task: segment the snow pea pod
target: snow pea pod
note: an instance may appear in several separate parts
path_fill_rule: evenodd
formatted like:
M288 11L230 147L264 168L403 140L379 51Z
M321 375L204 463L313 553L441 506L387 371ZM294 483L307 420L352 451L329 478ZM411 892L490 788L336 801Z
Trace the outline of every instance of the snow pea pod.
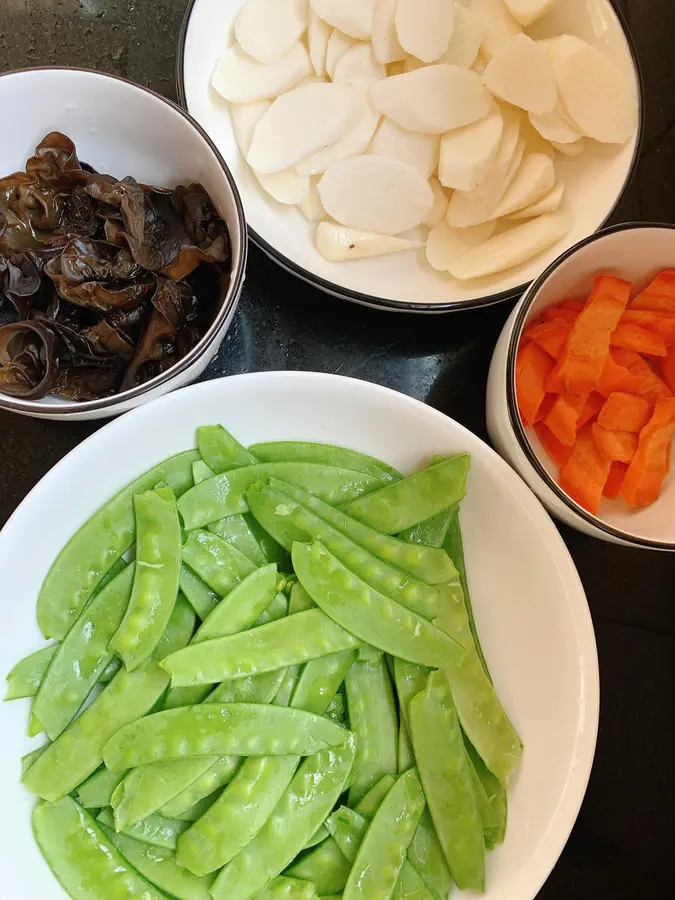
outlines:
M291 590L289 610L289 615L293 615L305 611L316 608L316 605L304 588L298 581L293 586Z
M138 873L157 888L180 900L211 900L209 889L213 882L213 877L198 878L177 865L174 852L157 847L153 847L122 834L116 834L112 829L102 826L107 837L122 855L126 861L132 865Z
M166 460L153 468L125 488L90 518L71 539L58 556L47 575L40 591L37 604L38 624L45 637L63 638L89 599L100 581L121 556L132 546L135 536L135 522L133 504L133 495L152 489L160 481L165 481L178 497L192 487L192 464L198 457L196 451L188 451Z
M32 791L47 800L54 802L78 786L101 765L104 745L119 729L146 714L163 694L168 684L168 677L158 664L160 659L189 642L194 626L195 614L185 601L179 600L176 604L166 631L149 660L133 672L121 670L92 703L49 747L27 772L22 782Z
M308 882L279 876L275 879L265 888L255 895L256 900L318 900L318 895L315 886Z
M228 517L208 525L208 531L229 543L245 555L258 566L263 566L270 561L259 542L249 526L249 521L252 517L248 514Z
M217 473L202 459L198 459L193 463L192 467L193 483L196 485L214 476Z
M411 865L420 876L435 900L447 900L452 887L452 880L443 851L427 807L423 813L408 851L407 858Z
M183 563L180 572L180 588L188 601L193 607L198 617L204 621L220 601L219 595L214 591L195 573L189 567Z
M246 513L248 509L244 494L254 483L276 477L303 488L316 495L328 503L337 504L354 498L380 487L382 483L379 479L353 470L308 463L279 463L257 464L226 472L199 484L186 493L179 502L179 509L188 530L204 527L226 517Z
M112 658L99 677L99 684L108 684L122 667L122 661L115 657Z
M466 494L466 483L470 465L470 454L462 454L422 470L394 483L342 504L341 508L348 515L376 530L386 534L398 534L448 509L461 501Z
M479 778L493 811L495 823L489 837L490 842L494 845L503 843L506 831L508 811L507 793L504 787L493 773L488 770L485 764L469 740L465 736L465 745L468 755Z
M8 684L7 693L4 699L8 701L35 696L51 662L60 645L56 643L47 646L27 656L14 666L6 677Z
M114 771L166 760L218 755L237 755L250 756L295 754L300 755L314 754L327 747L337 746L346 740L348 732L326 719L303 711L257 704L222 704L206 703L198 706L163 711L137 720L119 730L104 746L104 759L106 766Z
M355 740L351 737L340 746L323 751L306 759L299 768L271 816L255 837L220 873L212 889L213 900L248 900L264 888L285 869L312 836L328 815L343 789L353 763L355 750Z
M234 635L187 648L164 659L161 666L170 674L174 686L215 683L228 679L237 679L273 671L345 650L357 648L361 642L336 624L319 609L311 610Z
M321 541L343 564L371 586L425 618L432 619L436 616L438 607L438 592L432 587L413 579L393 566L379 559L344 535L294 498L270 486L259 484L252 487L246 494L251 510L258 520L275 538L281 545L290 550L295 542L310 543L314 539Z
M124 774L112 772L105 767L101 767L77 788L77 798L79 803L86 808L101 809L111 804L111 799L117 787L124 779Z
M310 545L296 543L292 553L294 566L299 579L317 605L338 624L365 642L395 657L433 667L442 665L450 659L461 658L465 649L454 639L423 618L372 588L350 571L318 541Z
M109 643L110 649L122 658L128 671L133 671L151 655L165 630L178 595L181 559L181 542L180 525L173 491L169 487L134 495L134 506L136 521L136 558L132 592L124 618Z
M22 776L26 772L35 761L39 758L49 745L46 744L21 757L21 764Z
M420 544L432 547L441 548L445 542L454 512L454 507L440 513L397 535L398 539L414 544Z
M489 798L481 780L467 752L467 757L474 795L481 825L486 848L491 849L494 845L494 841L493 836L498 828L497 818L493 809Z
M402 720L399 725L398 744L398 772L403 773L415 765L414 753L408 731L405 724Z
M219 637L223 637L251 628L260 616L273 600L276 593L277 569L276 564L270 564L255 570L236 586L229 594L214 610L198 630L193 640L193 644Z
M434 900L433 896L426 886L424 882L413 867L406 862L402 868L392 896L393 900Z
M242 580L257 568L255 564L234 547L215 535L202 531L191 531L183 547L183 561L211 588L221 597L225 596Z
M171 820L154 812L151 816L129 827L124 829L123 833L130 837L147 844L175 851L179 836L189 827L189 823L176 820ZM97 817L97 821L108 827L114 828L114 819L111 809L103 809Z
M357 734L357 747L349 794L350 806L357 804L384 775L396 776L397 770L398 719L390 677L385 661L383 659L374 664L356 661L346 674L345 683L351 729Z
M401 474L394 469L378 459L356 451L328 444L307 442L282 441L254 444L248 449L260 463L279 462L302 462L315 463L353 470L378 478L385 483L401 480Z
M431 585L443 583L456 577L456 569L445 550L419 545L412 545L391 536L382 534L364 525L309 493L276 478L270 478L269 486L286 494L317 515L327 523L375 556L417 579Z
M401 717L410 733L409 704L413 697L425 690L427 685L429 669L410 663L397 658L394 662L394 676L401 714Z
M482 828L473 788L469 762L464 745L461 729L448 682L443 672L435 671L429 677L427 689L410 701L410 718L413 746L432 819L452 876L459 889L483 891L485 884L485 852Z
M321 715L325 714L329 704L337 693L355 659L354 651L345 651L308 662L299 678L292 700L292 706Z
M215 794L231 782L241 762L240 758L235 756L224 756L218 758L202 775L197 778L187 787L161 808L162 814L170 818L185 818L186 813L200 803L214 795L212 800L216 800ZM205 807L200 815L184 820L189 821L196 821L206 812L209 807Z
M353 900L376 897L389 898L393 892L406 859L406 854L425 806L424 794L416 770L411 769L399 778L379 808L360 846L343 894L344 900Z
M238 442L221 424L213 426L202 426L197 429L197 443L200 454L206 464L216 473L220 473L237 468L250 465L256 462L255 457Z
M32 813L33 833L44 858L60 884L73 900L99 900L102 896L109 900L163 900L164 894L145 881L125 859L95 820L70 797L65 797L55 804L39 803Z
M327 707L325 715L333 721L342 726L349 728L346 704L346 698L343 692L339 691L333 698Z
M173 818L187 823L193 823L203 816L213 804L221 792L219 788L205 796L202 797L185 809L173 816Z
M33 704L33 711L41 721L50 739L55 740L73 719L106 668L113 658L113 654L108 649L108 644L123 620L130 598L134 581L134 564L131 564L87 605L59 647L43 679Z

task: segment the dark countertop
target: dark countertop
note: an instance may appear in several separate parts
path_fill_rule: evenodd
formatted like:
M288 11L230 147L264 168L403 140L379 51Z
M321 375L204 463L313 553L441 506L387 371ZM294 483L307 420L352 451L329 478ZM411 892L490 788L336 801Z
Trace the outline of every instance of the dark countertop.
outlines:
M675 799L675 556L623 549L562 529L585 585L597 633L602 685L600 730L596 761L586 800L566 851L539 896L544 900L611 898L615 900L673 896L671 861ZM444 317L416 317L381 314L330 298L292 278L252 247L246 285L235 323L206 377L267 369L299 369L335 372L381 383L430 403L485 438L484 393L491 352L510 306ZM0 7L0 70L45 64L80 65L123 75L175 99L174 52L186 0L2 0ZM675 33L675 4L670 0L620 0L638 48L646 86L647 122L643 155L634 181L613 220L675 221L675 67L672 44ZM50 424L0 412L0 525L47 470L98 426L94 424Z

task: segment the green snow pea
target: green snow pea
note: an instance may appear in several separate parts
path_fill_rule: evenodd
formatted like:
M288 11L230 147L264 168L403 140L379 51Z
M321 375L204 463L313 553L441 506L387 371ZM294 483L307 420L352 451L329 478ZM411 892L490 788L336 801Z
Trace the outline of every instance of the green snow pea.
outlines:
M388 774L382 777L354 807L354 811L370 821L375 815L387 795L396 782L396 778Z
M292 585L290 597L289 615L293 615L305 611L316 608L316 605L299 581Z
M222 791L218 788L206 796L202 797L185 809L175 814L173 818L190 824L193 823L203 816L213 804Z
M116 834L114 830L103 826L106 835L128 863L132 865L136 871L154 886L179 900L211 900L209 889L213 882L213 877L198 878L177 865L174 852L148 845L122 834Z
M34 712L30 711L29 720L27 734L29 738L33 738L43 732L43 728L42 724Z
M487 793L471 759L468 755L467 749L467 757L476 805L481 823L485 846L490 850L494 845L494 836L497 830L498 826L497 818Z
M326 523L380 560L429 585L444 583L457 577L457 572L448 554L442 549L410 544L391 536L382 534L362 524L308 492L275 478L270 478L268 486L287 495L306 509L310 510Z
M383 659L374 664L356 661L346 674L345 682L351 730L357 735L356 761L350 778L351 784L349 795L350 806L358 803L384 775L396 776L397 769L398 720L392 686L386 663Z
M408 731L405 724L402 720L399 725L398 744L398 772L403 773L415 765L414 753Z
M433 896L426 886L424 882L412 866L406 862L402 868L392 896L393 900L433 900Z
M367 662L373 664L377 663L384 656L383 651L369 645L365 644L358 650L358 659L363 662Z
M397 535L398 539L414 544L419 544L439 548L443 547L451 522L455 507L440 512L440 513Z
M56 643L47 646L27 656L14 666L6 677L8 684L7 693L4 699L8 701L35 696L51 662L60 645Z
M194 484L196 485L214 476L217 473L206 464L203 459L197 459L192 466L192 472Z
M272 881L267 887L255 895L255 900L318 900L318 895L315 886L308 882L279 876Z
M306 759L299 768L271 816L255 837L220 873L212 889L213 900L248 900L264 888L286 868L323 822L341 794L353 763L355 750L355 739L351 736L341 746L328 749Z
M245 555L258 566L263 566L270 561L249 526L248 521L252 518L248 514L228 517L208 525L208 531L216 535L229 543Z
M394 676L402 719L406 727L410 732L409 709L409 704L413 697L426 689L429 672L429 669L410 663L397 658L394 662Z
M128 564L127 560L124 558L119 558L113 565L104 576L92 593L92 597L96 596L111 582L123 571L127 568ZM135 558L135 547L134 552L126 554L130 557L134 558L129 560L131 561Z
M175 851L179 836L189 827L189 823L177 820L172 820L153 812L151 816L123 830L124 834L144 843ZM114 828L114 818L111 810L107 808L101 811L97 817L97 821L110 828Z
M111 799L117 787L124 780L124 774L112 772L103 766L94 773L77 788L77 798L79 803L86 808L101 809L111 804Z
M333 698L327 707L325 715L333 721L342 726L348 728L348 722L346 698L344 693L340 690Z
M426 620L368 585L354 574L318 541L310 545L296 543L292 553L294 566L300 581L317 605L339 625L365 642L396 657L427 666L439 666L464 654L464 649L458 642Z
M466 482L470 465L470 454L462 454L418 472L399 481L342 504L342 510L364 524L386 534L398 534L448 509L461 501L466 494Z
M485 852L481 822L476 802L468 757L464 745L462 734L448 681L443 672L435 671L429 677L427 689L411 700L409 711L413 745L431 816L453 878L460 890L472 889L483 892L485 884Z
M306 850L311 849L322 843L330 837L330 835L326 828L322 825L309 840L303 849Z
M186 493L179 502L179 509L188 530L204 527L223 518L247 512L248 507L244 494L252 484L275 477L304 488L329 503L335 504L358 497L362 494L380 487L382 483L379 479L352 470L309 463L285 462L252 465L221 474L199 484Z
M508 811L507 794L506 790L493 773L489 771L485 764L468 739L465 736L465 745L468 755L479 778L492 808L495 820L495 824L489 836L489 840L494 845L503 843L506 831Z
M321 715L325 714L329 704L336 695L355 659L354 651L344 651L308 662L300 676L292 701L292 707L309 711Z
M73 719L113 657L107 646L123 620L128 605L134 581L134 564L131 564L87 605L60 645L43 679L33 703L33 711L40 720L51 740L55 740Z
M438 607L438 594L435 588L413 579L393 566L384 562L351 540L316 514L293 498L272 487L259 484L252 487L246 494L251 510L258 520L276 539L281 545L290 550L295 542L310 543L314 539L321 541L337 558L359 577L376 589L425 618L432 619L436 616Z
M235 756L223 756L211 765L202 775L197 778L186 788L161 808L162 814L170 818L182 818L195 807L212 796L215 802L217 792L228 785L234 776L241 762L240 758ZM193 819L185 819L189 821L195 821L202 816L197 816ZM211 804L203 810L204 814Z
M21 763L22 777L33 763L39 758L49 745L46 744L21 757Z
M225 596L242 580L257 568L255 564L234 547L215 535L202 531L191 531L183 548L183 561L211 588L221 597Z
M416 770L411 769L399 778L379 808L361 843L343 894L344 900L379 897L388 898L392 895L406 859L406 854L425 806L425 798Z
M291 704L291 700L296 689L300 676L303 667L299 665L295 665L288 668L281 686L274 700L274 705L287 707Z
M277 569L276 564L272 563L255 570L236 586L229 594L213 611L199 629L193 640L193 644L219 637L230 635L251 628L259 617L270 604L276 595Z
M65 797L55 804L39 803L32 813L33 833L44 858L62 887L73 900L99 900L102 896L108 900L163 900L164 895L144 880L119 852L113 843L91 816L70 797Z
M180 588L200 619L204 621L220 601L220 596L214 591L195 573L183 562L180 573Z
M197 443L200 454L206 464L216 473L221 473L233 469L250 465L256 462L255 457L247 450L221 425L202 426L197 429Z
M124 618L109 644L111 650L121 657L128 671L133 671L151 655L165 630L178 595L181 559L181 542L180 525L173 491L169 487L134 495L136 523L136 558L132 592Z
M122 664L121 660L115 657L113 657L103 671L98 679L99 683L104 685L109 683L121 668Z
M178 497L192 486L192 463L199 457L195 451L187 451L164 461L130 484L94 514L71 539L61 552L52 566L43 584L38 598L37 609L38 623L45 637L63 638L89 599L100 581L116 562L132 545L135 538L134 495L154 488L158 481L165 481Z
M422 879L435 900L447 900L452 886L452 880L442 848L427 807L423 813L408 851L407 858L411 865Z
M275 671L240 679L224 681L209 694L208 701L214 703L252 703L271 704L275 700L285 681L287 670L283 668Z
M203 686L198 686L169 688L167 692L163 705L163 709L167 710L187 706L197 705L205 700L211 691L211 685Z
M149 660L133 672L121 670L92 703L59 737L29 769L23 779L24 785L47 800L56 801L82 783L101 764L103 747L119 729L147 713L162 696L168 684L168 676L157 664L163 657L187 643L192 635L195 619L194 611L181 599L176 604L166 631Z
M199 756L228 755L258 756L263 755L314 754L327 747L337 746L346 740L348 732L323 717L299 710L256 704L223 704L205 703L198 706L163 711L137 720L119 730L104 746L104 760L107 767L115 771L161 761Z
M328 444L306 442L283 441L254 444L250 448L251 452L260 463L278 462L297 462L316 463L354 470L374 477L385 483L400 480L402 476L394 469L378 459L356 451Z
M300 613L236 635L213 640L187 648L164 659L162 666L170 675L174 686L214 683L229 679L238 679L296 665L340 651L358 648L360 641L336 624L319 609Z

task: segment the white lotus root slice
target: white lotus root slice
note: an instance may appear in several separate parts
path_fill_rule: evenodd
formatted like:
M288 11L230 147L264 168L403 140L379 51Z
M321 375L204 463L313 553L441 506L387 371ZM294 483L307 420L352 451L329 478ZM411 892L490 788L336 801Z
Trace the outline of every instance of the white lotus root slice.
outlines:
M477 60L482 41L485 33L485 28L480 17L474 8L465 6L458 2L455 7L455 21L453 33L447 50L440 60L440 62L456 65L462 68L471 68Z
M455 25L455 6L453 0L399 0L396 12L396 29L400 44L409 54L426 63L431 63L439 59L448 49Z
M375 108L407 130L431 134L441 134L474 122L487 115L493 102L490 94L475 73L452 65L443 64L430 66L405 74L387 78L373 85L371 89L371 94Z
M505 101L530 112L542 115L554 109L558 98L558 91L555 71L545 49L523 33L510 39L488 64L483 77L484 84L494 95Z
M309 11L308 36L308 42L310 59L315 72L319 76L326 76L326 61L328 45L329 40L333 32L332 28L311 9Z
M363 111L362 93L353 85L320 83L307 85L278 97L256 125L247 159L252 168L264 174L282 171L295 165L312 154L337 142L347 129L353 125Z
M483 41L481 47L481 52L488 60L495 56L510 39L522 32L521 27L511 15L503 0L473 0L472 8L479 16L484 28Z
M398 38L395 20L397 5L397 0L378 0L374 14L372 40L373 53L378 62L385 65L405 59L407 54L400 44Z
M361 42L349 49L336 64L332 80L336 82L359 82L364 83L382 80L386 77L386 69L382 64L378 63L373 54L371 44Z
M227 48L218 61L212 77L212 87L225 99L233 103L247 103L263 99L271 99L291 89L312 71L308 52L302 43L298 42L289 53L276 63L267 65L258 62L246 54L237 46Z
M342 262L351 260L369 258L402 251L420 248L424 246L423 242L385 235L349 228L331 222L322 222L318 225L316 240L318 250L325 259L335 262Z
M550 12L557 4L560 0L505 0L506 6L513 17L522 27L527 27Z
M235 36L245 53L262 63L268 64L277 62L291 50L295 43L299 41L306 29L308 20L307 11L307 0L248 0L236 19L234 28Z
M504 128L504 120L500 110L495 103L493 109L485 118L463 128L451 131L442 138L441 143L439 170L439 179L444 186L463 191L471 191L476 189L487 175L498 151Z
M449 201L449 197L437 178L431 176L429 183L432 189L434 196L434 202L432 207L422 223L428 227L432 228L445 221Z
M398 160L412 166L419 171L423 177L428 178L438 166L439 162L440 138L434 135L422 134L408 131L402 128L391 120L385 117L381 121L373 138L370 148L372 154Z
M330 25L344 33L358 40L369 40L372 35L374 15L376 0L310 0L312 7L316 13Z
M548 213L557 212L561 207L564 195L565 188L563 182L558 182L548 194L532 205L511 214L507 218L513 220L519 220L533 218Z
M552 62L557 78L559 92L569 116L582 134L604 143L625 143L636 133L638 112L637 95L634 87L620 69L599 50L575 36L562 35L539 42Z
M429 183L414 168L396 160L369 155L363 155L342 160L329 168L319 183L319 191L323 205L328 215L346 227L392 236L420 225L433 206L434 196Z
M545 197L554 187L556 178L554 164L550 156L537 153L530 153L525 155L514 179L502 198L494 213L494 218L498 219L531 205Z
M443 222L432 228L429 234L426 247L427 260L432 267L438 271L449 272L453 264L468 252L484 244L493 235L496 225L493 220L473 227L459 229L450 227L447 223Z

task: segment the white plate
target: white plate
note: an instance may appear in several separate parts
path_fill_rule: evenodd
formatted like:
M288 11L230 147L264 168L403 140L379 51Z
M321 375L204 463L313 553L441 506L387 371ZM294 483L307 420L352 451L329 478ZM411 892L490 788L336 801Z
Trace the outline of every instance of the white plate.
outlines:
M235 376L183 389L113 421L76 448L43 479L17 510L0 535L0 570L3 580L0 602L0 672L5 673L22 657L42 645L34 614L37 591L50 565L66 540L97 508L125 484L164 457L193 446L196 426L222 421L244 444L271 439L299 439L339 443L382 458L406 472L424 465L433 454L472 453L472 467L462 517L470 582L480 634L498 691L525 744L524 760L510 794L509 825L505 844L489 855L487 900L532 900L555 863L577 816L591 768L598 724L598 671L594 634L583 590L568 551L542 506L520 478L482 441L452 420L415 400L376 385L332 375L284 372ZM64 894L43 861L32 837L29 820L34 799L20 784L20 758L35 746L25 737L29 706L25 700L0 705L0 798L0 897L4 900L62 900Z
M309 223L299 211L279 204L264 193L240 153L235 140L227 103L210 87L211 76L220 53L232 41L232 26L245 0L193 0L187 12L178 55L178 76L181 101L212 137L232 171L240 190L253 240L283 267L323 290L349 300L394 310L437 312L498 302L518 293L563 251L595 231L607 220L626 186L636 159L640 141L639 132L625 147L592 146L576 160L557 155L556 167L566 186L566 206L573 214L573 229L565 239L527 264L501 275L464 283L430 269L421 250L347 263L328 263L314 247L315 224ZM567 33L578 35L606 53L626 74L640 97L641 91L634 51L609 0L563 0L548 15L528 31L537 38Z

